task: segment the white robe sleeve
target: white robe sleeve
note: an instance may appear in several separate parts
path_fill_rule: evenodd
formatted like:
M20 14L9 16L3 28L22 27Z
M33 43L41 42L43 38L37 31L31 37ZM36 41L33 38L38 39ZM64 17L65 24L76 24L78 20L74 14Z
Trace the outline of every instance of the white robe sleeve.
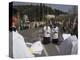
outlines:
M24 39L18 32L14 32L13 35L13 57L16 58L23 58L30 57L34 57L32 53L30 52L29 47L27 47L24 41Z

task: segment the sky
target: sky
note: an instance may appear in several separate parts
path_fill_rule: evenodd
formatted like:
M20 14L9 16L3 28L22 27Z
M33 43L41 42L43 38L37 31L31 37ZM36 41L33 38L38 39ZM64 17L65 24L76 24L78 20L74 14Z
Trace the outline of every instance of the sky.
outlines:
M67 5L55 4L44 4L47 6L51 7L53 9L58 9L62 11L67 12L72 9L72 7L75 5ZM15 2L14 1L13 6L17 5L15 6L20 5L32 5L30 4L35 5L40 5L37 3L25 2Z
M65 12L67 12L72 9L73 5L67 5L55 4L51 5L53 4L49 4L46 6L52 7L54 10L55 8L61 10Z

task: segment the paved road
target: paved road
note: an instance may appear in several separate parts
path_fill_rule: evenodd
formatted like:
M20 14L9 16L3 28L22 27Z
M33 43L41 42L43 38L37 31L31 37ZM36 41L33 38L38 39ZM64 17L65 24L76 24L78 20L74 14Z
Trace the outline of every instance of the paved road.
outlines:
M61 32L59 34L59 40L60 42L59 43L60 45L56 45L51 43L46 45L43 45L47 53L47 56L51 56L62 55L70 55L71 54L71 50L72 46L69 44L72 44L68 41L61 42L63 41L63 40ZM39 34L39 30L42 28L34 28L36 29L29 30L25 30L20 32L23 36L25 40L25 42L31 42L32 43L36 41L40 40ZM36 55L36 57L42 56L46 56L44 52L44 50L41 55ZM61 43L62 44L60 44L60 43Z

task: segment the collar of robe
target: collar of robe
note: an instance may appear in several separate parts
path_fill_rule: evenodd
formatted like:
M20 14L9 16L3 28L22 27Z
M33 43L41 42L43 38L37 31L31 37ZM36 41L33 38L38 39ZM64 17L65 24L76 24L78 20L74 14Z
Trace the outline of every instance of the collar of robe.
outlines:
M14 27L10 27L9 30L10 32L15 31L16 33L16 28Z

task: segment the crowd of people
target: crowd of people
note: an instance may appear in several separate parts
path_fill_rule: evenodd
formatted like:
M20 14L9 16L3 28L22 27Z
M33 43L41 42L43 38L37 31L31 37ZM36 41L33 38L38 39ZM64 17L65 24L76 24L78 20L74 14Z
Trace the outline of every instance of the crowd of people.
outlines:
M9 52L10 50L9 56L12 57L18 58L21 57L34 57L34 55L30 52L28 47L26 45L24 41L24 37L19 33L18 33L17 29L18 25L18 15L17 10L10 7L9 10L10 8L9 15ZM42 36L43 34L42 38L43 36L42 44L50 44L48 43L58 44L59 40L59 28L56 23L51 26L50 26L48 22L46 22L46 23L42 29ZM19 46L21 49L18 49ZM12 11L11 12L11 10L12 10ZM17 46L18 46L18 47L17 48Z

